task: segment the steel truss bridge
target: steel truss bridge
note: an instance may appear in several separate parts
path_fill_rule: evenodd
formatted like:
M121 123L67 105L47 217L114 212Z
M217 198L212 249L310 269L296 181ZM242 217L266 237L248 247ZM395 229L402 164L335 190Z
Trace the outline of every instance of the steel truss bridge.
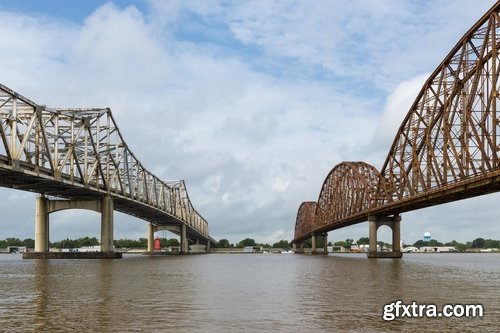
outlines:
M316 202L310 201L301 204L296 218L294 244L299 245L306 239L313 238L313 252L315 238L329 231L369 220L370 234L370 244L369 257L383 256L376 253L376 230L381 225L389 225L393 231L393 250L392 257L400 257L399 225L400 213L499 191L500 187L500 115L497 111L500 95L498 82L500 63L499 53L500 45L500 0L465 34L427 80L417 96L398 131L381 170L363 162L343 162L335 166L326 177Z
M187 251L188 239L201 241L208 245L215 242L208 234L208 223L194 208L189 198L184 181L163 181L146 169L127 146L109 108L69 109L52 109L38 104L0 84L0 186L39 193L36 206L35 251L48 252L48 214L56 210L75 208L91 209L108 215L101 218L101 236L103 252L112 251L113 222L112 211L116 210L150 222L148 242L151 251L154 231L167 229L181 235L181 251Z

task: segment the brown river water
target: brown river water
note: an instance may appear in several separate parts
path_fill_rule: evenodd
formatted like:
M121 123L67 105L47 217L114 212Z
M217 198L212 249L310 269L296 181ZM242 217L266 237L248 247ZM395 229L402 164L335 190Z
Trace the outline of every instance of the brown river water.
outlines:
M254 254L221 254L150 257L139 255L124 255L124 259L106 260L23 260L20 255L4 254L0 256L0 332L460 332L500 332L500 254L405 254L403 259L367 259L365 255L350 254L336 255ZM399 300L404 303L433 304L439 308L446 304L482 304L484 311L483 317L437 318L396 317L391 322L383 319L384 305Z

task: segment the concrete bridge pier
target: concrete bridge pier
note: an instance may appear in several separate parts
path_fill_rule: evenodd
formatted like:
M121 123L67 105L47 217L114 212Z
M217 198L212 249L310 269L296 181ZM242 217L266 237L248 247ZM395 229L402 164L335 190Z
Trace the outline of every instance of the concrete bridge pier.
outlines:
M402 256L400 245L400 225L401 217L398 213L393 216L375 216L373 215L368 217L369 227L369 247L368 258L401 258ZM385 225L390 227L392 231L392 252L377 252L377 232L378 228L383 225Z
M295 242L293 243L293 247L294 253L298 253L303 254L304 252L304 245L303 241L299 242Z
M311 236L311 254L316 254L316 235L313 233Z
M113 240L114 238L114 224L113 220L114 204L112 198L108 195L104 195L101 200L101 252L114 252Z
M327 233L320 235L312 234L311 237L311 254L328 254L328 234ZM317 248L317 241L318 239L322 239L323 243L323 251L319 252ZM301 250L303 253L303 246ZM301 245L302 247L302 242Z
M303 242L293 242L292 244L292 248L294 253L303 253Z
M49 252L49 222L48 203L48 199L42 195L41 195L36 198L35 211L35 247L34 251L40 253L44 253Z
M35 251L30 253L24 253L22 257L28 259L69 258L121 258L121 253L115 253L113 245L113 217L114 207L113 200L110 195L105 195L101 198L93 200L50 200L43 195L36 197L35 210ZM58 211L67 209L83 209L92 210L101 213L101 252L87 253L78 253L74 252L66 253L61 252L49 253L49 214Z
M148 229L147 248L147 252L153 252L154 250L154 233L156 230L155 225L154 225L151 223L149 223L148 225Z
M147 248L147 252L154 253L154 232L161 230L167 230L176 234L180 235L180 249L179 254L190 254L189 245L189 241L187 235L187 224L175 225L156 225L149 222L148 229L148 234L147 241L148 239ZM207 239L207 244L205 248L207 253L210 252L210 241L211 240ZM200 239L196 239L196 244L200 246ZM202 243L205 239L201 239Z
M180 247L180 253L183 254L189 254L188 240L187 237L187 228L185 224L182 224L181 227Z

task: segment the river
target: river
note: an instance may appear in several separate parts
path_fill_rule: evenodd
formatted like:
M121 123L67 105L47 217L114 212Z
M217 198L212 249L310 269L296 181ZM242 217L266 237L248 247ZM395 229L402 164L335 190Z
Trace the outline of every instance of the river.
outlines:
M405 254L403 259L367 259L365 255L351 254L327 255L261 254L219 254L180 256L160 256L124 255L123 259L105 260L23 260L20 255L0 254L0 332L275 332L500 332L500 254ZM397 317L390 321L383 320L384 305L398 300L403 303L434 304L439 308L445 304L482 304L484 311L484 317L460 318L433 318Z

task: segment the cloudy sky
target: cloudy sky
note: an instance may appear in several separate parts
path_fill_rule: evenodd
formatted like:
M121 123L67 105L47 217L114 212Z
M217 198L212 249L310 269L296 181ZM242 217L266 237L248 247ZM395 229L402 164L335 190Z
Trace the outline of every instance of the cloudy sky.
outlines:
M365 161L380 169L400 124L424 81L471 26L493 5L495 1L443 0L435 1L367 0L283 1L161 0L102 1L88 0L68 1L5 0L0 3L0 82L36 102L51 107L110 107L129 147L148 169L164 180L184 179L194 206L208 220L210 234L217 239L226 238L235 243L247 237L270 243L283 239L292 239L298 206L304 201L317 200L324 178L335 165L343 161ZM500 195L496 194L403 214L402 239L408 243L416 242L427 231L440 241L467 241L479 237L500 239ZM0 237L34 238L34 194L0 188ZM100 219L98 213L76 210L51 214L51 240L100 235ZM116 212L115 217L115 238L145 238L147 223ZM328 233L331 241L368 235L368 223L363 223ZM391 232L382 228L378 236L388 242Z

